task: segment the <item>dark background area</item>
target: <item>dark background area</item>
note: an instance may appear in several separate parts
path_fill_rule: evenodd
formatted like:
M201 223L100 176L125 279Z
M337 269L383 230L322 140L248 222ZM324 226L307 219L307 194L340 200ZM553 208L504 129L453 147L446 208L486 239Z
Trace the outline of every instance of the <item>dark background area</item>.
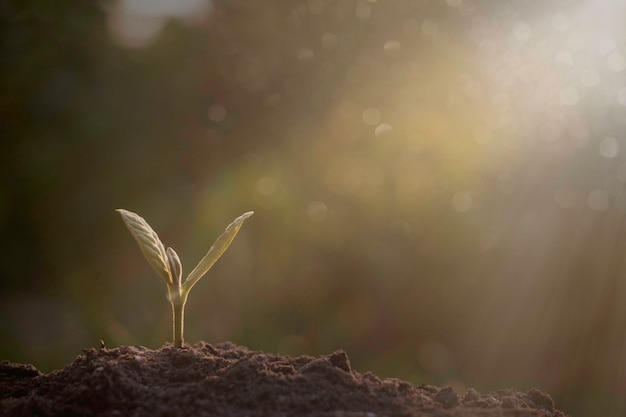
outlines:
M256 349L292 355L328 353L343 347L357 370L423 383L489 390L535 386L554 395L558 408L577 416L626 415L626 359L625 209L626 41L623 25L624 7L615 2L560 1L535 7L519 1L458 0L160 1L5 1L0 1L0 339L0 359L33 364L45 372L62 367L88 346L138 344L156 348L171 339L171 314L162 283L143 258L114 209L125 208L139 213L181 257L184 273L189 272L231 220L247 210L255 211L222 259L192 291L187 306L186 341L230 341Z

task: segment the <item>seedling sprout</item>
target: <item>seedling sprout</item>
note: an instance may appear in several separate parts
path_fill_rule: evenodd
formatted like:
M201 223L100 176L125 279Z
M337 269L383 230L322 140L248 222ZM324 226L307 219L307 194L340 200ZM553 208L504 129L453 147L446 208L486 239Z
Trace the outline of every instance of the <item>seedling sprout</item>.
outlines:
M189 292L194 285L202 278L221 256L231 243L246 219L252 215L252 211L247 212L235 219L218 238L198 264L187 276L184 282L182 282L182 267L178 255L171 247L165 248L157 234L140 215L124 209L117 209L121 216L126 226L137 243L146 260L166 283L169 301L172 306L173 318L173 338L175 347L182 347L184 343L183 335L184 325L184 310Z

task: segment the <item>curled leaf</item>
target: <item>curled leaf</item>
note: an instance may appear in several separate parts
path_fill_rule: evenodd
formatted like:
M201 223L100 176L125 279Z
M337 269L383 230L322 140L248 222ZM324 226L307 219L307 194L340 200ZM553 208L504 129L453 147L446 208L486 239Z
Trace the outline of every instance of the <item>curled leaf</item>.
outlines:
M164 247L157 234L142 217L135 213L124 209L115 210L120 214L126 226L137 243L141 251L148 262L159 275L169 284L173 284L173 280L170 272L169 259Z
M255 212L251 211L245 213L234 220L218 238L195 268L189 273L184 283L185 290L188 291L201 278L202 278L221 256L231 243L241 227L244 221L251 216Z
M176 287L181 287L182 271L182 266L179 258L175 250L168 246L166 253L168 258L168 262L171 273L172 278Z

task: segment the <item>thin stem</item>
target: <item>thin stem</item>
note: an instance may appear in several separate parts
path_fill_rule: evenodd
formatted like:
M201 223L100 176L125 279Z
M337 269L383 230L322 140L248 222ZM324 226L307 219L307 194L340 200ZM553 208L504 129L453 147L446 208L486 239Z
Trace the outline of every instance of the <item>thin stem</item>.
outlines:
M183 336L184 326L184 312L185 302L176 305L172 304L173 318L173 334L174 346L180 348L183 346L184 342Z

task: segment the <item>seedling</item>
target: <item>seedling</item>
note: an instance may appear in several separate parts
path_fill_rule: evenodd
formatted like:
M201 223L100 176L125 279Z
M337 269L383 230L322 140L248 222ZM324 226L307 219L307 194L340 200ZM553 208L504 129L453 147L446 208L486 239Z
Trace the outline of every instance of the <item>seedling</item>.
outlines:
M184 310L189 292L194 285L202 278L221 256L231 243L246 219L252 215L252 211L245 213L234 220L218 238L198 264L188 275L182 283L182 267L177 253L170 247L165 249L157 234L142 217L135 213L122 209L117 209L121 216L126 226L137 243L146 260L166 283L168 293L167 298L172 306L173 318L173 338L175 347L182 347L184 343L183 335L184 325Z

